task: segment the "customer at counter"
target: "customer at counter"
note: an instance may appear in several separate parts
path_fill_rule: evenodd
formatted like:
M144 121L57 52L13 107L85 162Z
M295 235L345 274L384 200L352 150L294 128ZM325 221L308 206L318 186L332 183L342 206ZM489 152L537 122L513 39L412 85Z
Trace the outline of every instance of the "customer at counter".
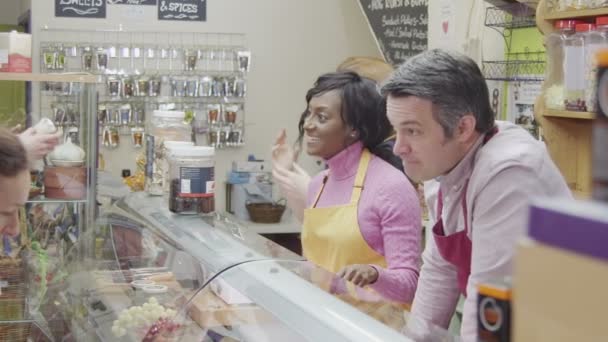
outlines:
M394 152L402 158L406 174L415 181L425 181L424 190L431 218L435 222L432 233L425 250L419 284L408 323L410 332L422 339L425 331L418 329L416 322L431 322L443 327L448 326L460 294L466 296L461 334L465 341L476 341L477 284L511 275L516 241L523 233L529 199L534 196L571 196L566 183L548 154L543 143L536 140L527 132L516 125L496 121L489 102L487 85L476 63L464 55L438 50L430 50L411 58L400 67L382 89L387 99L387 115L397 134Z
M329 168L313 178L308 189L308 201L304 216L302 243L304 256L310 261L361 287L368 285L385 298L395 302L410 303L415 293L418 275L421 229L420 207L415 189L404 174L377 155L377 149L391 130L384 111L384 102L374 82L351 72L322 74L306 95L307 108L299 123L300 140L304 138L306 153L325 159Z
M0 229L2 236L17 236L19 233L19 211L25 204L28 198L30 186L30 177L28 161L26 150L17 136L4 128L0 128Z

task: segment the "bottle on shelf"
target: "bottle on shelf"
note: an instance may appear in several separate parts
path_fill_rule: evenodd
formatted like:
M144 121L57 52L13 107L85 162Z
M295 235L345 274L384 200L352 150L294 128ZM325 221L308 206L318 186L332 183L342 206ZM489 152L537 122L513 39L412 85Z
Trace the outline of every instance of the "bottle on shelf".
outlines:
M587 56L591 55L587 52L589 39L591 32L595 30L595 24L583 23L585 24L576 24L575 29L576 33L565 40L564 59L564 78L565 106L566 110L573 111L588 111L586 100L586 95L589 91L585 71L589 66L587 62Z
M564 55L565 41L575 33L575 25L583 22L576 20L559 20L554 23L555 31L551 33L547 36L545 41L546 45L547 57L545 83L547 90L545 97L545 103L547 108L560 110L564 110Z
M588 112L597 112L596 100L597 94L597 75L598 67L597 54L602 49L608 47L608 16L602 16L595 19L596 29L588 34L586 41L586 66L584 71L586 80L587 88L585 95Z

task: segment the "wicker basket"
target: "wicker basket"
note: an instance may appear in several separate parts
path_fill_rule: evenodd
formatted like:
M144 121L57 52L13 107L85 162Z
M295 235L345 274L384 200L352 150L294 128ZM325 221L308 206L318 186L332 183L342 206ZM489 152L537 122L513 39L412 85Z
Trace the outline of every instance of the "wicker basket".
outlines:
M246 207L250 217L251 221L258 223L276 223L280 222L282 216L285 210L286 206L286 201L282 199L274 203L267 202L263 203L246 203Z
M26 293L25 295L25 276L23 259L19 258L15 259L9 258L2 258L0 261L0 279L7 282L6 287L2 289L2 293L0 295L0 321L24 320L25 302Z

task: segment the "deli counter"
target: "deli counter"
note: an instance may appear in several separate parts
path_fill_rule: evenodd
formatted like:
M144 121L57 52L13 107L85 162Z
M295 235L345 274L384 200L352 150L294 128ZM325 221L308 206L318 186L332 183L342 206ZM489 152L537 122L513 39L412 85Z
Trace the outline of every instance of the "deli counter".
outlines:
M150 197L142 193L133 193L100 210L95 229L88 229L79 238L80 242L58 262L49 263L37 256L34 247L26 258L25 267L29 275L20 288L28 293L22 320L0 320L0 340L69 341L388 341L412 341L405 328L407 315L402 306L386 301L371 291L364 297L334 290L346 287L342 280L306 261L300 256L251 231L221 214L206 216L175 215L165 208L163 197ZM456 339L441 329L429 326L429 341L452 341Z

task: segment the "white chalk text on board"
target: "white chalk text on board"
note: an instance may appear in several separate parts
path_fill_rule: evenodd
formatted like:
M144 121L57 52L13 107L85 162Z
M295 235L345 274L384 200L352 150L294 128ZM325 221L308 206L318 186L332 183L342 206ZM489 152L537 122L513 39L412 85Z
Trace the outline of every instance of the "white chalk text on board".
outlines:
M55 17L60 17L92 18L106 18L106 0L55 0Z
M206 21L206 0L159 0L158 5L158 20L198 21Z
M382 52L388 62L394 65L399 64L406 60L410 57L426 50L428 46L428 0L360 0L361 6L366 16Z
M107 0L107 4L110 5L118 4L131 5L151 5L153 6L157 4L156 0Z

